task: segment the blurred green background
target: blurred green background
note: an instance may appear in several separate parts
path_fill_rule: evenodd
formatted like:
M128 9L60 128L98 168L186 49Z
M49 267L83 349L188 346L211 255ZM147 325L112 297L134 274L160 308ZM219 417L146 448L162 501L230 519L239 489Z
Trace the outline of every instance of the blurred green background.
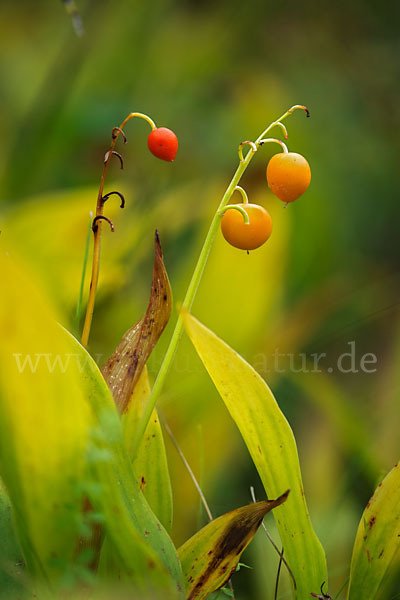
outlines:
M299 111L287 120L289 149L305 155L312 168L312 184L304 196L287 208L267 190L264 167L276 148L263 146L242 180L251 200L265 205L274 220L274 232L267 245L249 255L227 246L219 234L192 312L250 361L268 381L296 434L311 517L327 552L332 594L346 580L355 532L365 504L379 480L397 461L400 417L398 361L400 357L399 283L398 134L400 123L399 3L370 0L349 2L189 1L77 0L86 34L79 39L60 0L1 0L0 19L2 23L0 145L1 237L47 288L65 325L72 328L90 209L94 210L103 157L113 129L131 111L142 111L177 133L180 147L173 165L156 160L147 150L148 124L132 120L126 127L129 144L123 148L125 171L119 171L117 160L110 170L105 190L119 189L126 195L127 209L119 211L116 199L109 202L105 213L115 220L116 234L104 234L101 277L90 349L102 364L124 333L144 313L150 289L154 230L158 226L176 302L181 301L211 216L236 167L238 142L254 138L292 104L306 104L312 113L309 120ZM183 339L162 400L164 413L202 484L215 515L250 501L249 486L254 485L259 499L264 494L247 451L189 342ZM234 578L237 600L272 600L278 560L261 531L243 559L254 569L242 570ZM195 491L172 446L168 444L175 499L174 541L181 544L204 520ZM325 353L319 373L304 372L301 354ZM150 361L150 373L156 375L172 326L171 321ZM338 357L354 348L355 364L343 358L346 374L338 368ZM363 371L360 360L371 352L377 360ZM280 598L289 597L287 578L283 575ZM277 367L273 353L284 354ZM382 599L392 598L389 589L382 591Z

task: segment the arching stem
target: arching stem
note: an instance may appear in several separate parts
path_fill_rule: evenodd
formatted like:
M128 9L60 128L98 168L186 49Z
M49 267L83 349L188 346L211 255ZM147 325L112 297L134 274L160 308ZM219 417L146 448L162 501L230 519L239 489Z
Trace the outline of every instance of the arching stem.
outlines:
M273 138L265 138L267 139L262 139L259 141L257 143L258 146L261 146L266 143L275 143L279 144L282 148L284 153L288 153L288 149L286 145L281 140Z
M248 204L248 197L246 191L240 186L236 186L235 191L237 191L242 195L243 203L244 204Z
M255 143L247 140L247 141L242 142L239 144L238 151L239 158L240 162L243 162L245 160L243 156L243 148L245 145L249 145L253 153L257 152L257 147Z
M89 294L81 340L82 345L87 348L93 316L96 295L99 276L101 245L101 230L102 232L101 219L103 217L104 201L103 193L107 173L111 157L116 154L114 149L119 136L121 135L126 143L126 137L123 130L127 122L134 117L141 118L148 122L153 131L156 127L153 120L145 114L131 112L124 120L119 127L114 127L112 131L112 138L109 150L106 154L98 193L96 209L95 220L98 225L94 233L94 241L91 280Z
M231 204L233 205L229 205L225 206L219 214L222 217L224 213L228 210L235 210L241 213L243 217L244 221L244 222L247 226L249 223L249 218L248 214L244 208L243 209L241 205L235 204Z
M220 213L229 202L241 179L255 153L253 146L255 142L242 142L251 146L245 157L240 162L221 200L212 220L185 296L181 307L190 311L196 295L220 222ZM179 315L165 355L151 392L141 416L133 442L133 453L136 454L149 421L164 384L171 365L183 331L183 321L181 316ZM255 144L259 143L271 129L296 110L301 108L309 114L307 109L303 106L295 105L275 121L268 126L257 139Z

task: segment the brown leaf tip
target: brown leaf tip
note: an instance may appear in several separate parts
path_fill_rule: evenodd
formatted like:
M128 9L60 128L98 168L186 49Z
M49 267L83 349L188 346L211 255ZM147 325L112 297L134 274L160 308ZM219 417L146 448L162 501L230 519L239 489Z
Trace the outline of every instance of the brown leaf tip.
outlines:
M282 495L277 498L275 502L279 505L283 503L287 500L288 497L290 492L290 489L287 489Z
M160 239L158 227L155 231L155 239L154 237L155 243L155 252L159 257L163 258L163 256L161 244Z

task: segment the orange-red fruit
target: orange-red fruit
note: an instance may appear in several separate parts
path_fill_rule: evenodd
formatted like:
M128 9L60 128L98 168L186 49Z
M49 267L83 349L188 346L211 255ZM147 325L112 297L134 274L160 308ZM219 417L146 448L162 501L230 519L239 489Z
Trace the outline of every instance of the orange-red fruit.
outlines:
M237 248L244 250L253 250L264 244L270 236L272 231L272 221L270 215L262 206L254 204L247 203L239 205L247 212L249 219L249 223L245 225L243 215L238 211L234 209L228 209L224 214L221 221L221 227L223 235L228 243Z
M156 128L148 135L148 147L152 154L161 159L170 162L174 160L178 149L178 140L174 132L169 129L164 127Z
M268 185L274 195L286 203L294 201L306 191L311 181L311 172L310 167L306 159L298 153L288 152L290 153L278 153L271 158L268 164L266 173Z

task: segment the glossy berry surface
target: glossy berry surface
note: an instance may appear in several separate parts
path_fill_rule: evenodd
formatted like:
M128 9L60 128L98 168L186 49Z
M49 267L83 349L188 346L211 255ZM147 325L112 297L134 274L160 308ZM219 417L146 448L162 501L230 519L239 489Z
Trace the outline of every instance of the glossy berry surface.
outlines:
M243 216L240 212L234 209L228 209L224 214L221 221L221 229L224 237L227 242L238 249L247 250L253 250L264 244L270 236L272 231L272 221L270 215L262 206L248 203L239 205L247 212L249 219L249 223L245 225Z
M296 153L291 152L287 153L280 153L273 156L270 160L268 164L266 173L268 185L274 195L284 202L292 202L304 193L310 184L311 178L311 172L310 167L307 161L304 157Z
M148 147L152 154L161 159L170 162L174 160L178 149L178 140L174 132L169 129L164 127L156 128L148 135Z

